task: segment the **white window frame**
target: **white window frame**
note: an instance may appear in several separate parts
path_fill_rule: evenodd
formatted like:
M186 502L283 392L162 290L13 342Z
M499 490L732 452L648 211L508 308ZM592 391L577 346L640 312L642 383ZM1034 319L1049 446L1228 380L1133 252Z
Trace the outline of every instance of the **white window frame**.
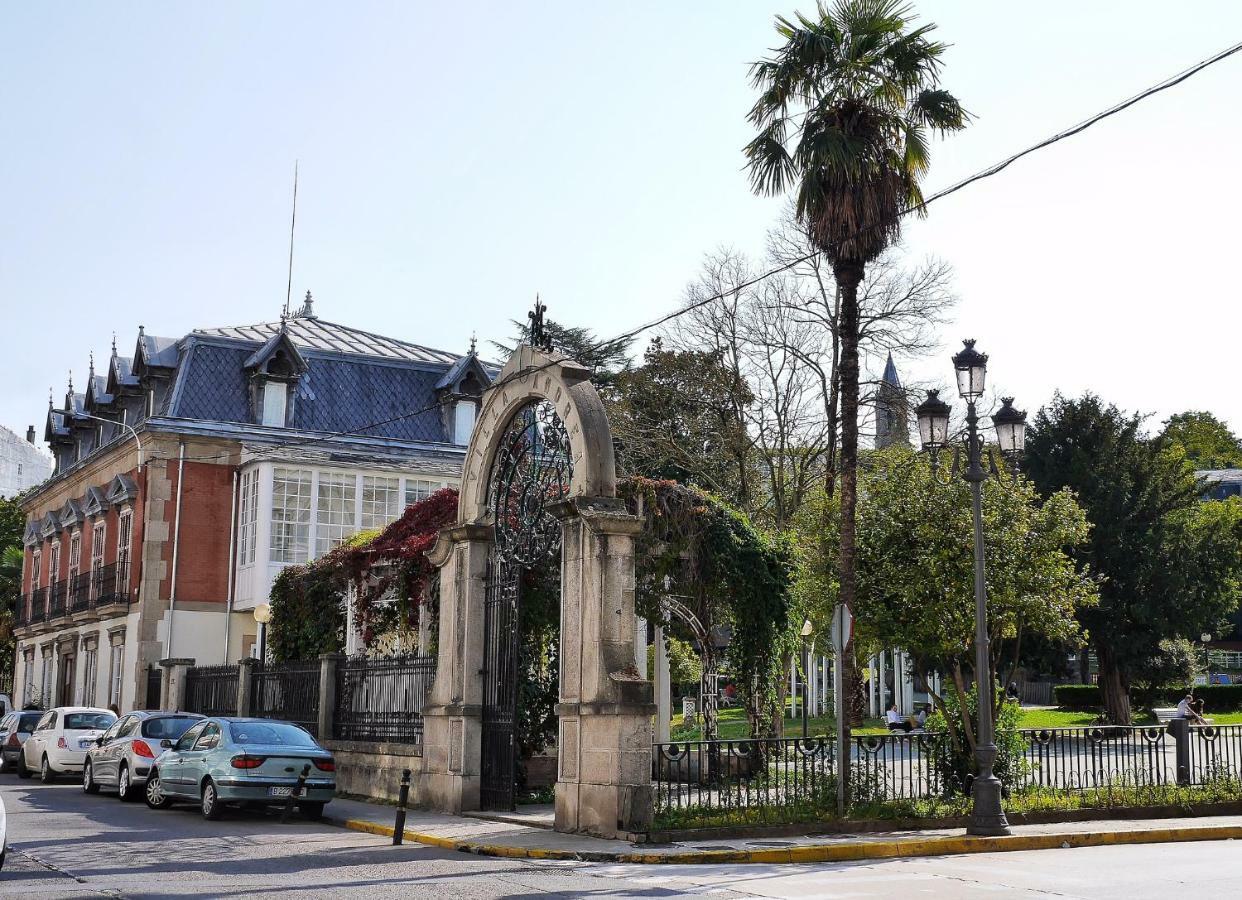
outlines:
M52 696L55 654L53 648L48 647L43 649L43 666L41 674L41 694L39 700L40 704L46 708L53 704Z
M254 564L256 556L258 509L258 493L260 472L257 468L246 471L242 475L240 490L241 494L240 503L238 548L238 567L246 567Z
M23 658L23 705L30 703L33 699L34 687L34 671L35 647L29 647L24 651Z
M56 584L59 580L59 575L61 548L61 541L58 535L56 539L51 545L49 555L48 586L50 587Z
M133 510L125 507L118 515L118 522L116 552L116 584L119 592L124 591L127 601L129 597L130 581L130 569L132 546L132 532Z
M400 515L402 500L400 478L395 475L363 475L360 496L360 527L363 531L385 527Z
M82 536L80 529L76 529L71 532L70 538L67 580L72 590L74 580L80 573Z
M295 564L308 562L311 546L311 527L313 519L313 474L311 470L288 467L275 467L272 473L272 499L270 509L270 536L268 554L269 563Z
M357 473L332 470L315 472L314 557L318 558L338 546L357 531L359 519L359 489Z
M123 638L120 642L111 642L111 648L109 686L109 702L120 706L121 698L122 677L125 646Z
M279 381L268 380L263 383L262 390L260 423L265 426L280 427L285 427L287 419L288 399L288 385Z
M83 650L83 706L94 706L97 689L98 646L92 643Z
M96 599L99 578L98 573L103 567L104 563L107 528L106 520L100 519L93 524L92 531L92 539L90 563L90 582L89 589L91 598Z

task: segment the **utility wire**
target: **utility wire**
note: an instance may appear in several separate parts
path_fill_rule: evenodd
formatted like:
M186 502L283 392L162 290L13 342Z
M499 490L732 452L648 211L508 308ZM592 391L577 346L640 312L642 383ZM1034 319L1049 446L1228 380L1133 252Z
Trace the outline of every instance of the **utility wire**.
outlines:
M972 184L998 174L1020 159L1084 131L1103 120L1109 118L1150 97L1180 84L1201 71L1242 51L1242 43L1237 43L1093 115L1070 127L1034 144L927 197L921 203L905 206L894 215L901 218L959 191ZM643 333L820 256L823 251L815 250L731 287L725 291L695 300L673 311L606 340L596 341L594 350L629 341ZM311 446L337 438L362 435L366 432L438 409L443 403L436 402L410 412L372 423L352 432L333 432L311 439L297 439L266 446L262 452L267 454L291 447ZM516 373L490 387L498 387L516 378L540 371L556 363L547 363L542 366ZM188 457L184 459L213 460L227 458L230 454L218 454L213 456ZM857 230L851 238L878 227L881 222Z

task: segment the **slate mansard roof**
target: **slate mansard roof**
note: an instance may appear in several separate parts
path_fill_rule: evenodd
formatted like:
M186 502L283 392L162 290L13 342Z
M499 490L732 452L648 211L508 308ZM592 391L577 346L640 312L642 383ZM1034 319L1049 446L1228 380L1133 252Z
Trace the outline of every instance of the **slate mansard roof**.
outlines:
M372 443L394 442L393 450L412 444L440 444L460 453L449 430L452 417L443 414L440 404L460 394L476 395L494 379L498 369L480 362L472 350L463 356L317 319L309 313L309 306L283 321L196 330L178 339L149 335L141 328L132 358L118 355L114 344L106 375L96 375L93 361L84 394L71 387L58 407L50 403L45 435L58 459L58 472L127 434L119 421L131 426L242 437L248 441L288 440L290 433L340 434ZM275 378L289 385L287 423L279 427L258 424L263 379ZM274 373L262 368L278 356L282 369Z

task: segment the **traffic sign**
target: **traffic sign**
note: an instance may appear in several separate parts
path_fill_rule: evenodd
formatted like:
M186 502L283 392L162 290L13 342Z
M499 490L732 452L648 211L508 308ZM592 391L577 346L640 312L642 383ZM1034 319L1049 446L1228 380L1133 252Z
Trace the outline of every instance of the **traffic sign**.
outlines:
M838 604L834 611L831 624L831 638L833 649L838 653L842 652L852 638L853 632L854 620L852 615L846 606Z

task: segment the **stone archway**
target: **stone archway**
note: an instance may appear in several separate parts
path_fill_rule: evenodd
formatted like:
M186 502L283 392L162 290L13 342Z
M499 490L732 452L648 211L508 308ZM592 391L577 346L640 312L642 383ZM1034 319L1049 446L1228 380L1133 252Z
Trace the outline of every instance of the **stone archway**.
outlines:
M503 435L514 415L536 399L550 402L564 426L573 460L568 494L552 508L561 525L561 607L558 780L556 786L556 830L623 838L647 832L652 815L651 718L655 714L651 685L635 669L634 538L642 526L617 497L613 445L608 421L587 369L564 356L522 345L514 352L484 400L464 465L457 524L442 532L431 559L440 571L440 623L436 680L424 716L423 768L418 792L422 805L448 812L479 809L482 772L484 605L489 560L496 532L489 501L488 477Z

